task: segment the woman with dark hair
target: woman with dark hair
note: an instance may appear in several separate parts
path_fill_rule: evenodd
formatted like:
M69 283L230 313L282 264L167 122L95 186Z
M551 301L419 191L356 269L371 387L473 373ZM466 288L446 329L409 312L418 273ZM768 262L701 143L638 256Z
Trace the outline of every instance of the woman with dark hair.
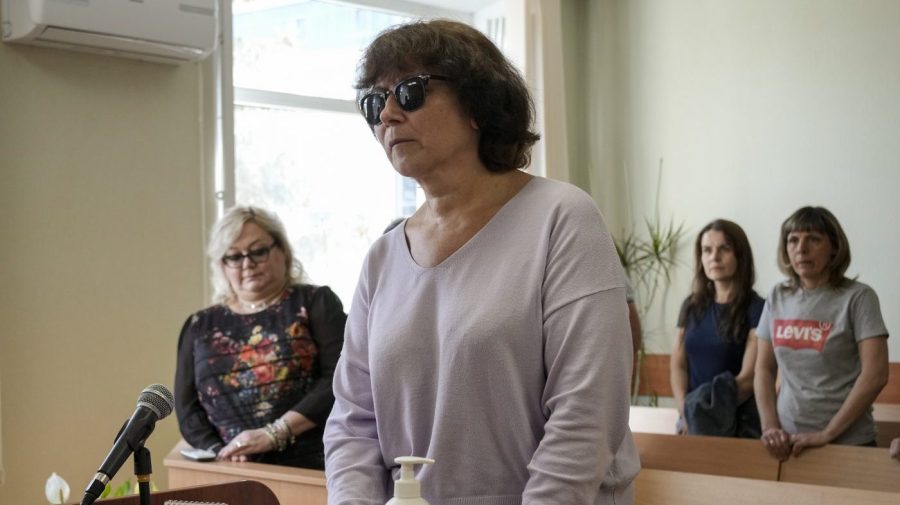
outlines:
M700 435L759 437L759 420L753 400L753 373L756 353L755 340L748 335L757 324L765 301L752 289L755 279L753 255L748 239L740 226L730 221L719 219L706 225L699 233L694 246L695 271L691 294L683 302L678 321L675 346L671 355L671 387L681 417L678 432Z
M844 276L850 264L850 250L847 238L835 216L823 207L802 207L782 223L778 249L779 267L789 279L773 288L768 298L757 330L758 348L754 388L763 428L761 442L774 458L784 461L791 455L799 455L804 449L832 443L850 445L875 445L875 428L871 406L888 379L887 331L881 313L878 299L871 287ZM776 400L775 378L780 373L780 386Z
M610 235L591 197L573 186L524 173L531 147L539 136L532 131L533 109L529 91L519 73L484 35L466 24L439 20L401 25L381 33L364 52L358 81L360 110L397 173L414 178L424 190L425 202L414 214L377 240L366 257L348 320L344 348L334 376L335 405L324 430L329 504L383 504L390 498L391 480L399 475L396 457L414 455L438 461L418 472L423 497L431 503L626 504L634 502L632 482L640 467L628 424L632 353L625 299L624 276Z

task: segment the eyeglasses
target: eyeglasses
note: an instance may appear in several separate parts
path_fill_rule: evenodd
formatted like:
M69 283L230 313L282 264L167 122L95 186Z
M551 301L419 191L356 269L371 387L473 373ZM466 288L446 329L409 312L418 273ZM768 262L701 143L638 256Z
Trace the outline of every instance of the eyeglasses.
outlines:
M381 123L380 115L384 109L389 95L394 94L398 104L404 111L411 112L424 105L426 93L426 86L430 80L451 80L445 76L425 74L408 77L395 86L393 90L377 91L373 90L364 95L359 101L358 105L361 112L369 125L373 127Z
M224 265L230 268L241 268L246 257L254 266L267 261L272 248L278 245L273 243L272 245L250 250L245 253L239 253L222 256L222 261Z

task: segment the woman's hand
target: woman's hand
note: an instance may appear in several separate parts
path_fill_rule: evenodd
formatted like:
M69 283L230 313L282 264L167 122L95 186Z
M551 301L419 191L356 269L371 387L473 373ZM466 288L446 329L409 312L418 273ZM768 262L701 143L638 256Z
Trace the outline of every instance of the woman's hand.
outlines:
M791 436L780 428L769 428L764 431L761 437L761 442L771 456L781 461L786 461L791 454L792 446Z
M246 462L248 459L248 455L257 454L271 451L275 448L272 440L264 428L245 430L232 439L227 445L222 448L218 454L217 460L229 460L233 462Z
M804 449L824 446L830 442L831 438L827 436L824 432L820 431L819 432L815 432L795 434L790 435L790 440L793 446L792 453L794 457L799 456Z
M687 391L689 379L688 374L688 362L686 352L684 348L685 332L685 328L679 326L676 330L675 343L673 350L670 356L670 382L673 395L679 416L676 426L676 432L680 435L686 435L689 433L687 425L684 419L684 402Z
M900 438L894 438L891 443L890 448L890 457L900 460Z
M679 435L688 435L689 433L688 428L685 421L683 417L679 417L675 425L676 429L676 433Z

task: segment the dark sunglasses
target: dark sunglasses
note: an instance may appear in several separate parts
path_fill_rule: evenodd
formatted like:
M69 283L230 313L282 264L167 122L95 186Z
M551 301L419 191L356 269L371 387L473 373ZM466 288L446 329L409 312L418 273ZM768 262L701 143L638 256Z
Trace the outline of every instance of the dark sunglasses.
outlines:
M369 125L373 127L381 123L380 115L385 107L388 98L392 93L401 109L407 112L415 111L425 103L426 87L430 80L451 80L446 77L437 75L425 74L406 78L394 87L393 91L387 90L382 91L374 90L370 91L361 98L358 103L359 109Z

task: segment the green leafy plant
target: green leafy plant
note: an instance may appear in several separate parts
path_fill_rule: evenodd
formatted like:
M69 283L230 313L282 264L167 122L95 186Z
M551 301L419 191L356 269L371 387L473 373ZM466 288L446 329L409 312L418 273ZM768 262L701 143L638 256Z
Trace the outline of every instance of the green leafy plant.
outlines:
M658 299L664 300L671 282L672 271L677 265L677 249L685 234L683 223L675 224L674 218L670 218L664 223L660 216L659 205L662 176L663 160L660 159L658 171L654 214L652 219L644 218L644 227L637 230L632 228L615 241L621 263L635 290L636 304L639 317L643 320ZM636 373L632 386L632 403L636 403L640 384L640 373ZM643 341L636 357L635 367L639 372L645 354ZM658 396L654 392L651 396L651 405L658 403Z
M130 478L122 483L117 487L116 487L114 491L110 484L107 484L104 490L101 494L100 498L102 499L108 497L120 497L127 496L132 494L132 486Z
M122 497L139 494L139 488L137 483L132 484L131 480L127 479L114 489L112 488L110 484L107 484L104 490L101 494L100 499L111 497ZM158 489L155 483L151 482L150 485L151 492L156 492Z

